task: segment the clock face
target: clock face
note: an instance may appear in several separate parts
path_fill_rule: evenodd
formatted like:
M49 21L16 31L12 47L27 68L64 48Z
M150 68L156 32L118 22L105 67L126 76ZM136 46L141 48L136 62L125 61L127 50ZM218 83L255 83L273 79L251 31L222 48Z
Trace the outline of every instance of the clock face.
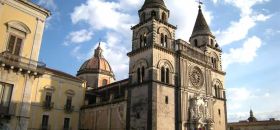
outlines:
M189 76L190 78L190 80L193 86L198 87L202 86L203 82L203 76L201 71L198 67L194 67L191 72Z

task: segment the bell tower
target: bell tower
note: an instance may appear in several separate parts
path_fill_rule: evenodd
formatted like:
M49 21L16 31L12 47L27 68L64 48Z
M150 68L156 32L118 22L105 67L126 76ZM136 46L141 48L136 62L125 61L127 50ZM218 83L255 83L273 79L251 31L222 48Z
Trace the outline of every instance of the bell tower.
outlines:
M218 44L207 23L202 12L201 5L199 5L199 8L197 17L189 42L190 40L191 45L202 50L208 54L211 58L211 64L213 68L218 70L222 70L221 61L221 53L222 51Z
M129 75L131 87L128 93L127 127L127 129L146 129L151 130L170 129L175 129L175 101L174 97L175 89L175 71L176 73L175 64L176 60L175 47L175 33L176 27L168 22L170 14L163 0L145 0L144 4L138 12L139 18L139 23L131 28L133 32L132 43L132 51L127 54L130 60L129 65Z

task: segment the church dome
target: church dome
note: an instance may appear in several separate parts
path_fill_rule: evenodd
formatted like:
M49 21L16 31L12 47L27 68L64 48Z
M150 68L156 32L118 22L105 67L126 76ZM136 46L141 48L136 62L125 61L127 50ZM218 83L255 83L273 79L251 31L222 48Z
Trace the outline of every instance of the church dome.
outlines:
M100 46L100 43L99 45L95 50L94 56L83 63L78 72L77 75L78 76L82 74L89 73L101 73L109 76L113 76L114 78L114 74L108 61L104 58L102 54L102 50Z

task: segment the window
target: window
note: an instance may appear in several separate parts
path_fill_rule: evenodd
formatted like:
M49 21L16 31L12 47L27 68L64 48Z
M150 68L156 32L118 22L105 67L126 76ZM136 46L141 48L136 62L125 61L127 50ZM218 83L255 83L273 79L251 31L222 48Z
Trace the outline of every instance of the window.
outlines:
M139 67L137 70L137 79L138 83L141 83L141 71Z
M67 108L71 108L72 106L72 97L68 96L66 100L66 106Z
M141 22L144 22L145 20L145 13L142 13L141 18Z
M52 98L52 93L50 92L46 92L45 100L44 104L44 108L48 110L49 110L53 107L53 103L51 102Z
M167 67L166 72L165 76L166 75L165 77L166 79L166 83L169 83L169 69Z
M169 68L161 67L161 82L163 82L169 84L169 76L170 78L169 74L170 72Z
M219 108L218 111L219 116L221 116L221 110Z
M168 104L168 96L165 96L165 103Z
M161 46L164 46L164 36L165 35L161 34Z
M145 72L145 68L143 66L142 68L141 72L142 70L141 75L141 81L144 81Z
M53 93L47 92L46 94L45 101L50 103L51 102L52 94Z
M195 48L196 47L198 47L198 42L196 38L194 41Z
M7 51L15 55L19 55L20 53L22 42L23 41L22 38L20 38L14 35L10 35L8 43Z
M64 124L63 128L66 130L68 130L70 127L70 118L64 118Z
M161 82L165 82L165 68L163 66L161 69Z
M48 124L49 116L47 115L43 115L42 122L42 130L48 130Z
M147 46L147 38L145 33L144 35L140 35L140 48L145 47L143 46Z
M156 12L154 11L152 11L151 14L152 17L156 17Z
M217 68L217 62L216 58L212 57L211 56L211 60L212 66L213 68Z
M214 43L212 38L210 41L211 42L211 46L214 47Z
M166 15L163 11L162 16L162 21L166 22L167 18L166 20Z
M11 100L13 86L9 84L3 83L0 82L0 114L2 113L6 114L8 113Z
M143 41L144 42L143 45L146 46L147 46L147 38L145 33L143 37L144 38Z
M108 84L108 80L107 79L103 79L102 82L102 86L104 86Z
M165 47L167 47L167 43L168 39L167 35L165 35L165 40L164 42L165 44L164 43Z

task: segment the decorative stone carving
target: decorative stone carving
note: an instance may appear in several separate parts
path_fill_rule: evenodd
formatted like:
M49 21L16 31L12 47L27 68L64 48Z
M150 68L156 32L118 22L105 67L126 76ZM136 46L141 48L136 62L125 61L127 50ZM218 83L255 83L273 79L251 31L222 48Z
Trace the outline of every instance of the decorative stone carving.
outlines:
M202 72L201 71L198 67L194 67L189 74L190 82L191 80L192 85L198 88L202 86L204 81Z
M206 97L196 93L194 97L190 99L190 109L189 107L190 115L190 120L189 118L190 124L190 128L193 129L203 128L207 128L207 130L211 130L213 126L213 122L214 123L209 112L208 105L209 99Z

